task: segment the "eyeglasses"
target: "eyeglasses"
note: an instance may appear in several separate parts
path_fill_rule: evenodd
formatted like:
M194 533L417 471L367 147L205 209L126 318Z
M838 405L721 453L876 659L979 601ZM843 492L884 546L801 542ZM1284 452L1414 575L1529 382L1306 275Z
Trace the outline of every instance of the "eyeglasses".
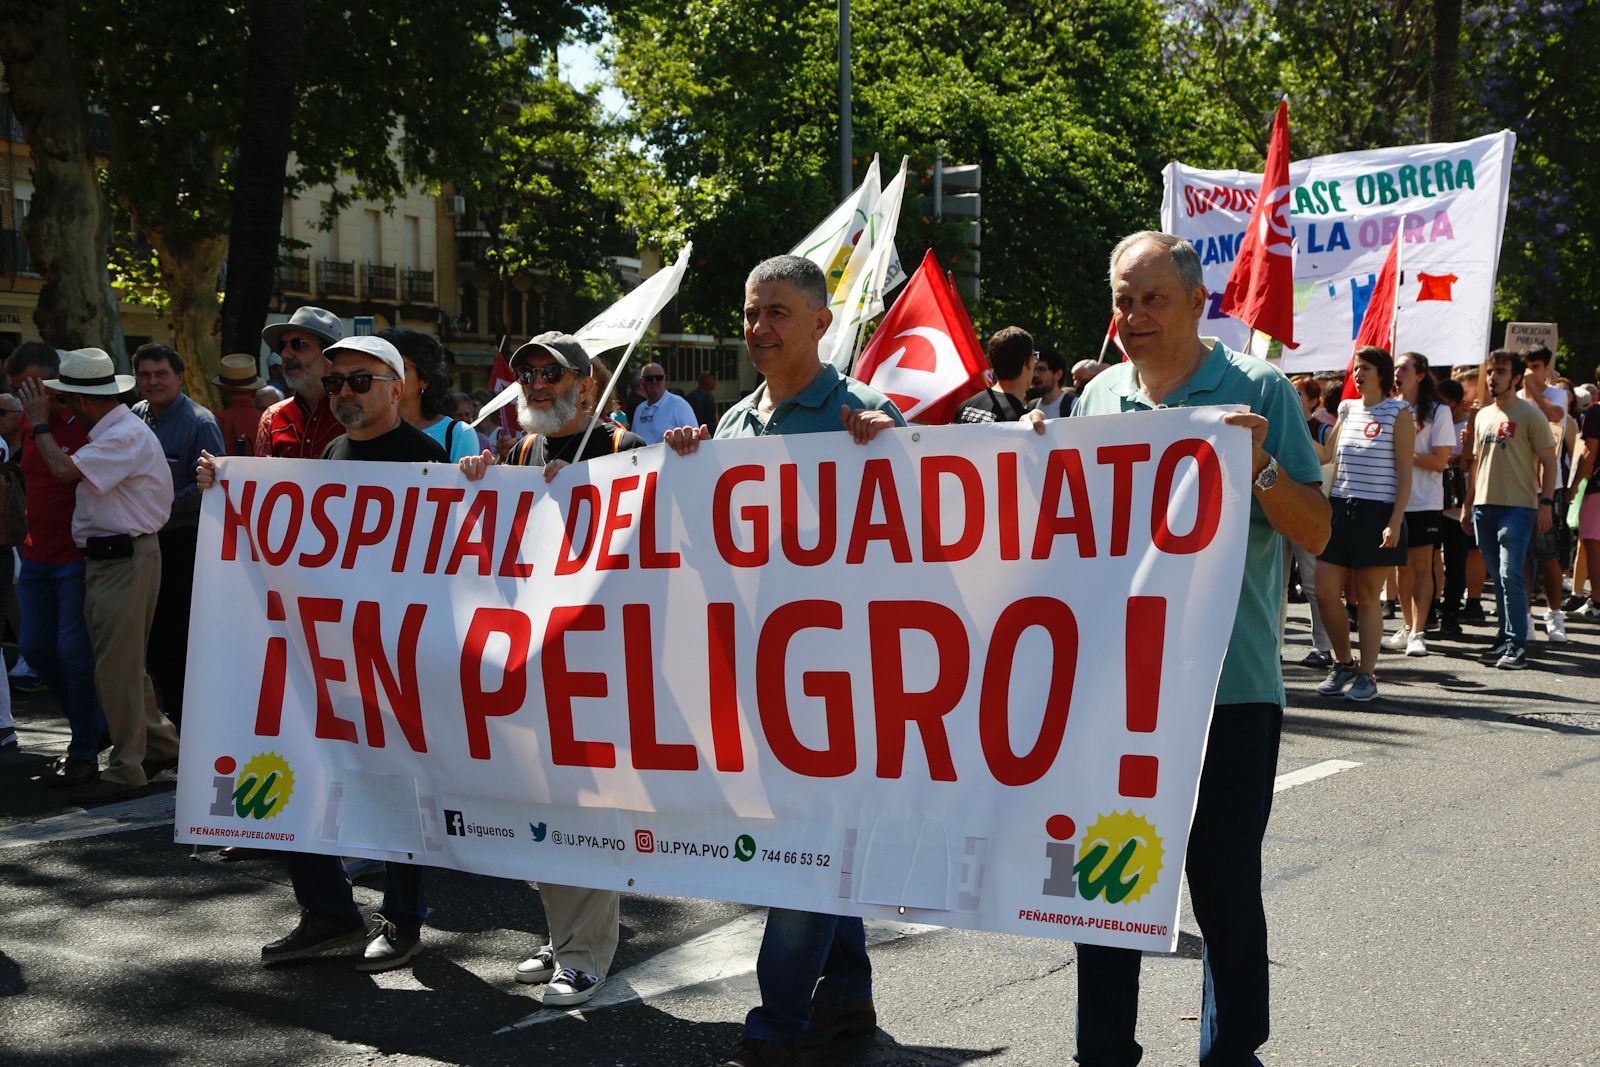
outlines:
M525 364L515 368L514 374L519 383L530 385L541 379L546 383L552 384L561 380L565 374L569 373L569 369L555 364L548 364L541 366L534 366Z
M377 375L367 372L358 372L350 375L333 374L323 377L321 380L327 395L336 396L343 392L343 388L347 383L354 394L364 394L369 392L374 381L400 381L399 377L392 375Z
M286 348L292 349L297 354L309 348L318 347L315 342L302 337L281 339L276 351L280 353Z
M641 380L648 382L658 382L665 381L665 374L659 374L657 375L643 375Z

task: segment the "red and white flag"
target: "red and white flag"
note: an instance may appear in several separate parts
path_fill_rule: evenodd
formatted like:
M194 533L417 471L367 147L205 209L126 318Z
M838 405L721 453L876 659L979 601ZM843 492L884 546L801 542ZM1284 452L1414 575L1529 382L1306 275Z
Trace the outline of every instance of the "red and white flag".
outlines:
M1100 362L1104 362L1107 350L1113 344L1125 363L1128 359L1128 355L1120 339L1117 323L1116 313L1113 312L1108 325L1105 338L1102 343L1102 347L1098 358Z
M1400 274L1401 248L1405 233L1403 225L1397 231L1375 283L1353 345L1355 349L1369 345L1380 347L1393 354ZM1355 399L1361 395L1354 381L1355 354L1353 350L1340 399Z
M515 384L515 379L504 354L504 337L497 350L489 382L489 391L498 398ZM514 421L514 407L508 404L502 404L498 409L498 418L501 430L508 435L515 436L519 430Z
M1293 303L1293 235L1290 218L1288 99L1281 100L1275 116L1259 195L1220 303L1220 311L1244 322L1256 331L1281 341L1286 348L1295 349Z
M929 249L921 265L870 340L851 374L889 397L907 419L926 424L950 423L959 404L985 388L986 359L960 298Z

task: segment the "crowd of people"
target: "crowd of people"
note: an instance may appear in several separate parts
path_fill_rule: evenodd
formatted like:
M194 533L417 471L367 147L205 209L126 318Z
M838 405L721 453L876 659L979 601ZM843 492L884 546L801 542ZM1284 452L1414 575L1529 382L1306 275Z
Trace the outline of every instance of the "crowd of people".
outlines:
M1243 405L1224 420L1252 434L1252 512L1239 605L1217 693L1185 872L1205 943L1201 1062L1250 1063L1268 1035L1266 921L1258 886L1285 702L1282 670L1285 605L1292 596L1310 604L1313 646L1302 662L1327 671L1320 694L1374 700L1382 651L1428 656L1428 634L1488 624L1481 593L1492 584L1496 638L1485 654L1502 670L1527 666L1534 599L1543 594L1545 640L1565 641L1565 617L1600 618L1590 579L1600 565L1600 413L1595 389L1555 378L1550 352L1492 351L1480 366L1439 374L1419 352L1357 351L1347 399L1339 376L1286 378L1272 365L1199 335L1207 300L1199 258L1187 241L1149 230L1126 237L1110 255L1111 296L1126 362L1067 361L1016 326L997 331L986 347L995 382L959 408L956 423L1027 422L1178 406ZM496 464L538 467L546 480L565 465L664 442L675 464L691 464L701 440L842 431L860 446L905 421L891 400L818 359L830 319L825 275L806 259L781 255L756 266L743 289L744 341L761 385L718 417L713 376L686 397L669 391L661 365L646 365L625 404L608 396L606 372L571 335L545 332L512 353L517 433L485 435L472 426L478 405L453 391L437 339L405 328L348 338L335 314L309 305L262 331L270 383L251 354L225 356L214 382L225 399L215 414L183 395L183 359L162 344L135 351L133 376L118 374L105 352L21 345L5 363L15 392L0 395L1 513L22 561L7 603L27 670L62 704L72 738L44 781L86 804L133 796L178 759L198 513L221 456L452 463L473 481ZM727 1067L796 1063L801 1048L871 1031L877 1024L864 928L860 918L771 908L757 966L761 998ZM420 951L428 909L421 866L384 864L382 908L365 922L352 894L351 868L337 857L287 854L300 921L260 953L268 966L351 948L366 972L403 967ZM585 1004L605 980L619 940L617 893L541 883L549 938L508 977L544 987L544 1004ZM1077 1062L1112 1067L1135 1064L1139 952L1080 945ZM1584 552L1573 565L1567 496L1589 489L1575 520ZM9 712L0 721L0 745L17 743Z

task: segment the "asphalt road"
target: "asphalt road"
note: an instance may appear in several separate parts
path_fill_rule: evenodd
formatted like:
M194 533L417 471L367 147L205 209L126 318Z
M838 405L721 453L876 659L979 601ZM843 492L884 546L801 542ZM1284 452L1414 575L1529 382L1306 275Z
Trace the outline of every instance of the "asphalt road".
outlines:
M443 871L430 873L428 945L411 970L366 977L338 958L263 970L257 949L293 926L296 910L279 862L227 863L170 843L171 774L150 797L90 812L68 807L33 779L64 743L64 723L38 698L18 703L24 751L0 757L0 1062L36 1064L403 1064L706 1065L736 1043L743 1014L758 998L752 968L762 914L742 905L626 896L621 949L602 997L581 1014L547 1011L510 976L545 928L537 893L526 884ZM1488 643L1484 628L1420 661L1385 653L1379 702L1362 707L1312 694L1320 675L1294 666L1276 806L1266 848L1266 897L1272 930L1274 1036L1261 1055L1267 1065L1600 1065L1600 627L1573 622L1570 646L1533 645L1531 670L1502 674L1456 654ZM1071 944L959 931L882 927L873 954L880 1029L872 1039L815 1053L815 1065L1069 1064L1076 975ZM1199 942L1187 912L1178 955L1146 958L1140 1031L1148 1065L1194 1063L1200 981ZM1301 608L1291 624L1288 659L1305 651Z

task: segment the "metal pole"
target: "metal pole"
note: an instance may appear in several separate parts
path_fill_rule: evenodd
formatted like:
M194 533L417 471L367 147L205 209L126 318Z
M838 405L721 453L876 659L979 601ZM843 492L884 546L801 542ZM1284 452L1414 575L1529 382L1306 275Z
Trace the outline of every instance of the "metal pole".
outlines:
M936 158L933 176L933 189L932 200L934 217L938 219L942 218L943 171L942 162L942 143L936 147Z
M839 0L839 70L841 199L848 198L854 186L852 155L850 0Z

